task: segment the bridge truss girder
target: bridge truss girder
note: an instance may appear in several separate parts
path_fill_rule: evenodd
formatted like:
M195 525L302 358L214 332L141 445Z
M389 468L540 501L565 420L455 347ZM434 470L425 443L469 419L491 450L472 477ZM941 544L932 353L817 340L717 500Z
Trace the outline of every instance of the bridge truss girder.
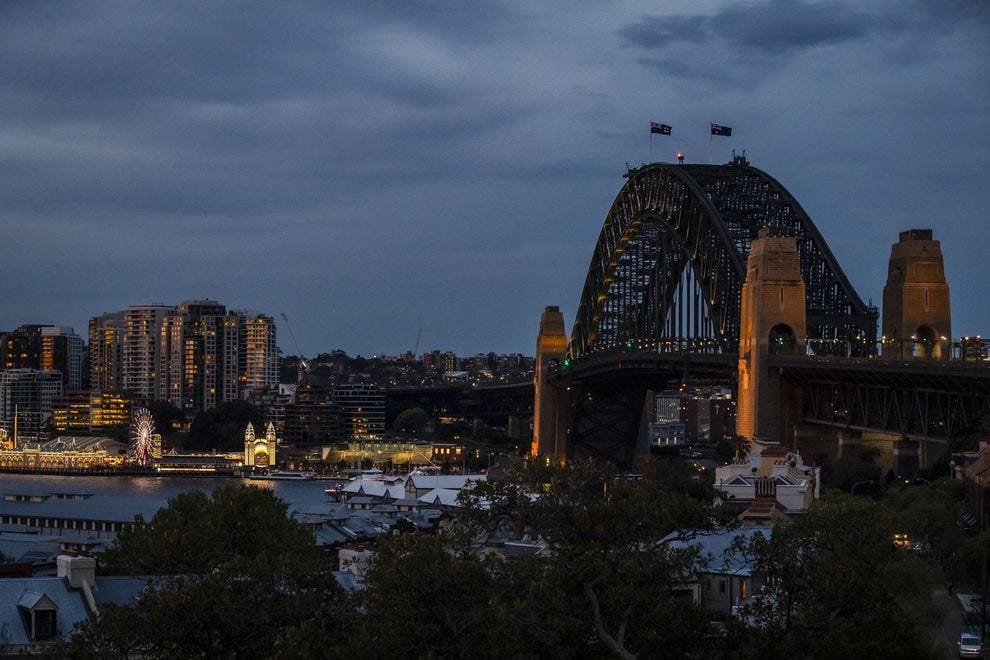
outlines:
M862 430L877 430L895 434L948 440L957 435L969 431L980 417L990 412L990 394L974 392L959 392L851 382L805 381L803 417L805 421Z
M626 341L655 340L674 337L713 338L727 352L738 346L741 292L749 246L761 228L772 228L797 238L808 305L808 341L819 354L871 355L875 349L876 313L857 296L811 219L781 184L739 158L724 166L654 164L630 171L606 218L591 260L568 349L570 358L579 358L620 346ZM693 280L693 291L684 292L680 282Z

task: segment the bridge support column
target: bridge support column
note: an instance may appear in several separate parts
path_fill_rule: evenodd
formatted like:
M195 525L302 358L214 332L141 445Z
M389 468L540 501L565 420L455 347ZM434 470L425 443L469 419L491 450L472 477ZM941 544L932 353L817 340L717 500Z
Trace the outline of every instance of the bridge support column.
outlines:
M893 244L889 261L888 278L883 294L882 357L889 359L949 359L951 343L951 322L949 302L949 289L944 273L944 264L939 242L932 239L932 229L913 229L900 233L898 242Z
M806 301L805 288L800 269L800 259L795 238L781 235L769 229L763 229L751 244L747 265L747 272L741 295L740 333L738 379L737 434L751 440L757 437L764 441L787 442L786 432L798 419L795 407L798 400L794 392L784 387L781 377L767 368L770 355L804 355L806 342Z
M848 458L859 458L861 447L861 437L854 435L852 431L838 431L837 436L838 453L837 455L839 459Z
M920 464L919 455L919 442L905 436L893 442L893 470L895 475L899 477L915 473L918 469Z
M567 338L563 316L557 306L547 306L541 316L540 327L537 343L535 366L535 390L533 436L531 451L532 456L551 455L559 462L566 460L567 424L567 400L564 388L553 382L554 371L559 375L559 368L567 347Z

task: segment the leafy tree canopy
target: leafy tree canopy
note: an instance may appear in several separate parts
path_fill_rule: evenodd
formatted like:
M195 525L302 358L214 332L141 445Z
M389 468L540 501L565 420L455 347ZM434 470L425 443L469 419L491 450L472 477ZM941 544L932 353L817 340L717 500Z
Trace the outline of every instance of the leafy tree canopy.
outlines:
M114 574L183 575L201 575L224 566L257 563L268 571L305 572L316 568L316 549L311 531L287 516L287 506L269 490L237 484L220 486L209 495L197 490L178 494L146 524L138 524L124 529L102 557L107 572Z
M430 419L428 413L420 407L412 407L401 412L396 418L394 424L394 428L398 431L416 433L422 431Z
M192 423L185 445L186 449L200 451L220 450L225 451L242 449L245 430L249 422L253 424L256 432L264 432L263 418L257 407L247 401L238 400L223 403L212 409L198 413Z

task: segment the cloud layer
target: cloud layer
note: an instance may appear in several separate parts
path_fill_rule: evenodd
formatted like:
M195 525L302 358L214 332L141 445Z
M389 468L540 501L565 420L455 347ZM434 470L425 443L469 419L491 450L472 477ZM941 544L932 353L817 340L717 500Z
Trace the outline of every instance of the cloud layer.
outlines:
M781 180L810 212L863 298L880 299L889 245L904 227L933 226L948 258L957 332L986 332L990 317L980 303L979 285L986 277L983 186L990 153L986 116L990 75L988 14L983 3L847 3L773 0L749 3L502 3L137 3L3 3L0 7L0 278L3 284L0 329L34 321L84 326L90 315L144 301L213 297L230 305L287 314L306 353L338 347L365 354L409 350L422 327L422 348L531 352L541 307L558 303L572 316L601 222L622 182L623 163L670 159L680 149L693 161L726 161L730 148L747 149L752 163ZM733 139L709 142L708 121L734 126ZM648 142L650 119L674 125L672 137Z

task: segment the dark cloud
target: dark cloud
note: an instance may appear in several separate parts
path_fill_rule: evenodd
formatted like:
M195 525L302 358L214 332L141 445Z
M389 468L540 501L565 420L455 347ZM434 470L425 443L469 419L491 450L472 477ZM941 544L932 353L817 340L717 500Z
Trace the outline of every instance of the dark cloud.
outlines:
M780 179L807 208L864 296L878 299L884 273L862 250L861 227L879 251L904 226L944 216L945 249L970 254L974 241L962 239L977 213L990 140L981 126L990 91L986 3L723 2L708 13L642 17L611 3L445 2L135 2L1 2L0 7L0 277L4 293L0 329L42 320L84 328L89 315L143 301L211 297L233 306L288 313L305 351L339 346L355 352L406 350L422 325L424 348L531 351L539 311L549 303L573 312L600 224L622 182L623 166L688 152L690 161L725 160L732 148L748 148L755 164ZM674 124L674 136L650 143L645 128L653 118ZM709 118L734 126L734 139L712 142L706 131ZM952 274L961 281L986 280L979 258ZM969 311L975 331L986 314ZM928 174L902 163L924 161Z
M898 29L903 25L896 15L863 11L852 5L794 0L770 0L763 2L731 3L710 15L648 16L621 29L619 33L628 44L650 49L660 49L680 43L708 43L716 46L719 40L733 47L752 52L778 55L794 51L857 40L878 32Z

